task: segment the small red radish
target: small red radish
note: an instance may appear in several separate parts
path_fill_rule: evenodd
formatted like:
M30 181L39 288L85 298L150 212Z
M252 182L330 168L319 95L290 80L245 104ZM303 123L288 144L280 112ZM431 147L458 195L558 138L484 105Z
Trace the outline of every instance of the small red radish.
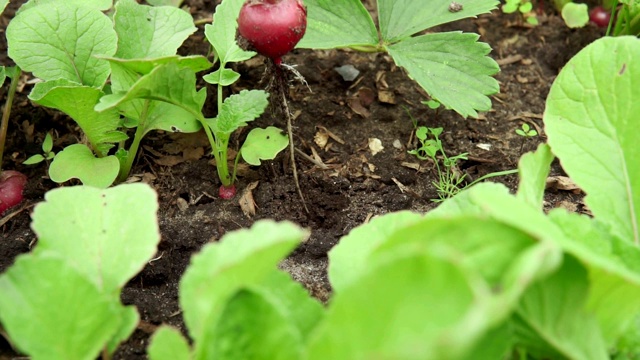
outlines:
M23 190L27 182L27 177L22 173L15 171L8 170L0 173L0 215L10 208L19 204L23 198Z
M611 14L601 6L595 6L589 13L590 17L590 21L599 27L603 28L608 27L611 18Z
M219 196L221 199L228 200L232 199L235 196L236 192L236 186L233 184L229 185L231 186L227 186L221 185L219 189Z
M302 0L247 0L243 5L238 20L238 28L240 35L248 41L257 52L273 60L276 65L281 65L281 57L291 51L305 34L307 22L307 12Z

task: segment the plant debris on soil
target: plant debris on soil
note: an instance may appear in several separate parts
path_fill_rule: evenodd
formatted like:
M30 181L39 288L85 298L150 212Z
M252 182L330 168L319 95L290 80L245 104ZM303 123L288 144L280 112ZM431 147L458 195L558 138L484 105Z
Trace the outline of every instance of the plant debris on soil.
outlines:
M441 138L448 156L468 152L468 159L458 165L470 181L492 172L515 169L521 155L545 141L542 117L549 88L562 66L584 46L603 35L603 30L591 26L576 30L568 29L557 14L540 15L541 25L534 27L523 24L516 14L508 15L497 10L490 14L449 24L430 30L475 32L494 49L490 55L500 64L500 93L492 96L493 109L477 119L463 119L452 111L432 110L419 102L429 98L388 55L339 50L296 50L282 60L293 66L305 77L308 85L292 82L290 107L293 112L297 165L309 212L305 212L295 187L286 151L258 168L245 166L239 167L238 195L229 202L216 197L219 184L206 138L203 133L191 134L151 133L142 141L143 147L129 180L149 183L158 193L160 208L158 215L162 239L156 257L122 290L123 303L137 306L142 320L132 337L118 349L114 359L144 359L149 337L158 325L166 323L185 331L178 302L179 281L192 255L206 243L220 239L227 232L250 226L257 219L289 220L311 230L311 237L280 265L316 297L325 302L332 292L327 279L327 252L350 230L377 215L405 209L424 212L435 207L436 190L432 183L437 177L433 163L419 160L406 152L416 147L413 123L408 113L422 126L445 128ZM41 144L48 131L54 136L54 151L83 139L73 121L61 113L35 105L28 100L32 77L27 73L21 82L14 106L2 169L16 169L29 176L23 205L8 211L0 221L0 272L6 270L19 254L29 251L37 239L29 226L32 206L43 200L45 192L59 186L47 178L47 163L27 167L21 164L27 157L41 152ZM553 166L545 203L549 208L562 206L576 212L586 212L580 190L567 185L557 161ZM257 57L236 66L242 77L232 90L259 88L266 61ZM208 44L201 27L180 49L181 54L207 54ZM184 4L196 19L209 19L216 5L213 0L186 0ZM284 129L286 122L268 109L254 126L274 125ZM355 79L347 82L336 69L347 65L360 71ZM11 2L1 19L2 32L21 2ZM533 138L519 137L515 132L525 122L540 135ZM0 335L0 360L17 355ZM514 191L517 186L517 175L490 179L505 184ZM2 35L0 52L3 65L13 65L6 55L6 41ZM231 147L236 149L248 131L233 135ZM216 114L215 105L213 101L204 106L209 115ZM4 99L7 91L4 85L0 95ZM364 1L370 9L372 1Z

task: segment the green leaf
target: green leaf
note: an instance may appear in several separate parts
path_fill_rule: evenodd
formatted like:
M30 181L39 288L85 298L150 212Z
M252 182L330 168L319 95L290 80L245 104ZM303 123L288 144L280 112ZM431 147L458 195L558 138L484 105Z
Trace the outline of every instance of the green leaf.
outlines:
M512 2L508 2L502 6L502 10L503 12L508 14L513 13L517 11L519 7L519 1L516 1Z
M119 65L123 68L131 71L139 75L146 75L159 66L171 63L177 64L179 68L190 68L195 72L199 72L210 68L213 64L205 57L201 55L182 56L174 55L169 56L164 56L156 58L136 59L129 59L110 57L100 57L109 61L111 65ZM124 91L125 88L118 87L113 91ZM132 84L131 82L126 88Z
M479 14L488 13L496 8L500 1L492 0L470 1L461 0L457 2L463 6L463 10L456 12L452 12L448 10L452 0L431 0L428 4L421 0L378 0L378 7L381 35L385 42L392 43L406 38L423 30L442 24L469 17L474 17Z
M100 102L95 106L96 111L104 111L108 109L116 107L128 101L136 99L146 99L162 101L181 107L190 112L195 118L202 117L201 110L206 99L206 88L196 92L196 81L195 72L188 68L180 68L176 63L171 63L159 66L146 75L142 76L126 93L116 93L104 96L100 98Z
M483 303L484 298L474 291L475 283L471 285L470 280L461 268L441 258L420 253L408 254L404 253L374 268L367 274L333 297L324 321L319 324L309 344L307 352L309 360L321 359L455 359L463 355L484 332L490 315Z
M118 49L115 57L130 59L154 58L176 54L177 50L189 35L193 34L197 29L193 23L193 19L190 14L178 8L165 6L161 7L154 7L137 4L134 0L119 0L115 7L116 11L114 17L115 29L118 34Z
M9 0L3 0L1 1L0 2L0 13L1 15L4 11L9 2Z
M496 74L499 70L498 64L494 60L487 56L491 49L488 45L477 41L478 35L469 33L451 32L423 35L411 38L387 47L389 53L397 64L407 70L409 76L413 79L434 98L444 105L449 107L464 117L470 116L475 117L479 116L476 111L487 111L491 109L491 102L488 96L499 91L498 82L491 76Z
M37 164L45 160L44 156L40 154L36 154L26 159L23 163L23 165L32 165Z
M45 196L45 201L34 208L32 227L40 239L34 253L55 253L66 258L98 286L102 291L117 294L130 278L139 272L156 251L160 238L156 214L158 207L156 194L148 185L139 183L122 185L105 190L89 187L69 187L50 190Z
M306 33L296 47L301 48L326 49L353 46L378 46L378 32L370 15L359 0L304 0L308 11Z
M568 27L573 28L577 28L584 27L589 21L589 10L587 4L581 4L569 2L562 7L561 15L565 22Z
M546 186L546 180L550 170L550 165L554 158L550 150L549 146L545 144L541 144L535 153L527 153L521 157L518 168L519 172L520 180L518 188L517 197L524 202L536 209L542 210L544 193Z
M273 160L289 143L288 135L280 129L272 126L265 129L259 128L255 128L250 131L241 149L242 158L250 165L258 166L261 164L261 160Z
M184 0L147 0L148 3L154 6L167 6L180 7L183 1Z
M103 11L109 10L113 5L113 0L64 0L67 4L79 7L87 7L98 10ZM24 4L20 7L19 12L32 8L32 7L50 3L61 2L58 0L29 0Z
M552 151L560 160L565 171L586 193L585 202L598 220L611 226L612 233L636 245L640 244L640 232L638 228L640 219L640 183L640 150L636 119L640 111L640 89L637 85L640 81L640 63L633 60L640 57L640 43L636 37L606 37L598 40L584 48L565 66L552 85L547 101L544 117L545 128Z
M177 329L164 325L159 328L153 335L151 338L149 347L147 348L147 352L151 360L191 360L190 348L188 342Z
M523 14L532 11L533 7L533 4L530 2L525 2L521 4L518 10Z
M111 20L99 10L83 6L75 6L67 2L57 1L36 6L20 12L10 23L7 28L8 54L23 70L31 72L36 76L44 80L65 79L91 87L101 88L109 75L109 64L104 60L96 58L95 55L112 55L116 52L117 35L113 29Z
M170 132L192 133L199 131L202 127L200 121L189 112L182 108L165 102L157 101L151 101L148 112L146 122L140 124L139 126L143 126L145 130L144 129L145 134L151 130L162 130Z
M609 359L606 346L595 317L585 309L585 301L588 297L589 285L587 270L573 257L566 257L560 270L529 288L520 301L514 320L516 343L537 358L561 358L581 360L600 359L604 360Z
M57 153L49 167L49 176L53 182L62 183L74 178L79 179L83 184L99 188L105 188L113 184L119 172L120 164L117 158L112 155L100 158L96 158L88 147L83 144L74 144L64 148L61 152Z
M129 338L133 333L136 329L140 321L140 316L135 306L129 305L121 308L121 312L118 316L120 323L115 335L111 338L106 347L109 354L113 354L121 343Z
M44 153L48 153L51 152L53 145L53 141L52 137L50 133L45 134L45 138L42 145L42 149Z
M308 236L307 232L290 223L276 223L272 221L258 221L250 229L242 230L227 234L219 242L206 245L201 252L193 257L190 265L182 278L180 286L180 303L184 313L185 322L196 345L196 359L209 358L206 350L209 345L201 340L210 339L215 329L211 324L215 324L221 314L228 299L242 287L261 282L292 249Z
M226 0L217 6L213 18L213 23L205 25L205 35L207 39L213 47L216 55L224 66L227 62L237 62L247 60L254 56L256 52L242 50L237 44L236 39L236 30L238 26L237 21L240 10L245 0Z
M422 215L407 211L403 211L373 218L369 223L359 226L354 229L347 235L341 238L338 244L329 251L329 263L328 274L334 293L338 294L358 279L361 275L369 270L368 263L368 259L371 253L382 243L398 230L409 226L416 223L422 219Z
M120 322L119 316L121 307L114 296L102 292L96 284L62 258L48 254L32 255L20 255L16 261L0 278L0 320L13 342L19 349L37 359L78 359L89 360L97 358L104 345L115 333Z
M103 93L98 89L60 79L37 84L29 95L30 99L41 105L53 108L64 112L76 121L97 153L103 157L113 145L113 143L128 139L126 134L116 131L120 123L119 114L114 110L99 113L95 111L94 107Z
M216 325L216 330L212 338L207 341L213 349L207 358L214 359L243 359L250 360L273 359L302 359L302 338L285 314L286 310L275 299L271 299L268 293L242 289L229 298Z
M311 297L308 292L302 285L291 278L291 275L281 270L277 270L269 273L269 275L258 284L253 284L250 288L262 293L266 292L271 300L277 303L280 309L291 323L295 326L297 335L305 341L313 331L318 323L324 316L324 307L316 299Z
M232 95L226 98L218 112L218 116L213 119L207 119L208 124L215 133L230 134L240 127L246 126L248 122L252 121L260 116L264 111L268 104L268 98L269 94L261 90L242 90L240 93Z
M0 85L3 85L5 81L7 76L6 75L6 68L4 66L0 66Z
M217 70L212 73L203 76L203 80L211 84L219 84L222 86L228 86L234 83L240 78L240 74L230 69L223 68Z

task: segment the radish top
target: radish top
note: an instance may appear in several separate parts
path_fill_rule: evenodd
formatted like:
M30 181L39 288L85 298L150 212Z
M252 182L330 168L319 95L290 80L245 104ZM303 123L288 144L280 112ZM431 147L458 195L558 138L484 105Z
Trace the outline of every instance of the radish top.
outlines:
M307 23L305 6L301 0L247 0L241 9L238 21L240 35L250 43L257 52L273 60L278 66L281 62L281 57L291 51L304 35Z

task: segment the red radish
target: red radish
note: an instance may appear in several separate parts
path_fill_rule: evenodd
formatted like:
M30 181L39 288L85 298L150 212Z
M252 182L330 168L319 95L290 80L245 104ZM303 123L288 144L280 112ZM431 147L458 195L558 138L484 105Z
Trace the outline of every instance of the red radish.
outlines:
M7 170L0 173L0 215L8 209L19 204L23 198L23 190L27 182L27 177L20 172Z
M603 28L608 26L611 18L611 14L601 6L595 6L589 13L590 17L590 21L599 27Z
M247 0L243 5L238 20L238 28L240 35L248 41L257 52L273 60L276 65L281 65L281 57L291 51L305 34L307 22L306 16L307 12L302 0Z
M231 184L232 185L228 186L221 185L219 189L219 196L221 199L228 200L232 199L235 195L236 193L236 189L235 185Z

